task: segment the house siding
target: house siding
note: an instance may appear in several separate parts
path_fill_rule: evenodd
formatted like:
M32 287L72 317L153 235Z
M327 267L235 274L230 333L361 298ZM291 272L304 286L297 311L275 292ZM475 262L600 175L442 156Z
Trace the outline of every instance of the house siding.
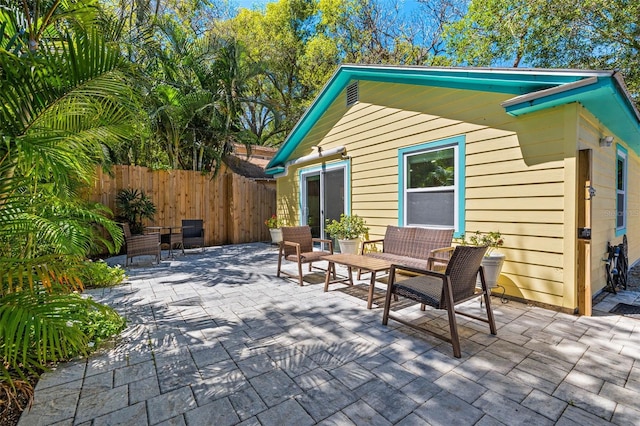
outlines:
M580 149L592 149L592 185L595 189L596 193L592 200L591 268L591 286L592 294L596 294L606 286L604 257L608 256L606 252L607 242L615 245L622 242L622 236L616 236L616 144L620 144L628 151L627 164L627 222L626 233L628 237L628 256L631 264L640 257L640 241L632 237L640 234L640 188L634 184L640 181L640 160L637 154L608 129L604 127L592 114L580 107L580 122L579 145ZM615 140L611 147L599 147L599 138L604 135L613 135Z
M597 143L583 116L588 115L576 104L553 108L515 118L508 115L499 104L510 95L485 92L410 85L360 81L360 101L350 108L346 107L344 93L337 98L297 148L291 159L311 154L314 144L325 150L344 145L351 160L351 211L367 219L371 238L383 237L386 225L398 225L398 149L463 135L466 141L465 224L467 233L499 230L504 235L506 260L499 283L505 287L507 295L571 309L577 307L576 282L576 215L575 210L577 140L582 137L587 147ZM311 163L289 168L288 177L278 179L279 212L292 224L299 223L299 169L315 165ZM603 195L593 207L594 229L597 209L602 217L605 209L615 207L613 191L608 199ZM606 162L615 160L615 149L611 149L611 159L594 157L593 170L612 169ZM597 176L593 178L603 182L602 192L611 192L603 186L615 187L614 176ZM600 275L599 254L592 250L592 276ZM629 183L638 178L631 170L638 170L629 161ZM638 208L638 197L630 198L628 209Z

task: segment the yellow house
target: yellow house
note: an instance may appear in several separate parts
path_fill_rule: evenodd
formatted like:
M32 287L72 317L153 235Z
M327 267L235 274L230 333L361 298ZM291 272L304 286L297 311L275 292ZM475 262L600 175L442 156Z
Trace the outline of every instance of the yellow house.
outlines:
M632 183L640 181L640 117L620 75L612 71L528 69L433 68L427 67L343 65L336 71L267 166L267 173L277 177L278 216L289 224L310 224L316 236L324 236L324 220L338 217L343 212L364 217L370 227L370 238L383 237L386 225L455 227L455 234L498 231L504 235L506 260L499 281L510 297L554 307L563 311L590 314L592 296L605 288L604 258L608 242L618 244L626 234L630 264L640 259L640 189ZM411 179L425 162L436 166L441 177L428 179Z

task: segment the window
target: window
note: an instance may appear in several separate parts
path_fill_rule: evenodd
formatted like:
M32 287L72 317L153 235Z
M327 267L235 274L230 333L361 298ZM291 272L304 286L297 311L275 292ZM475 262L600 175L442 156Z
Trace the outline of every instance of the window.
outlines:
M399 150L399 172L400 208L401 216L399 221L401 226L425 226L454 228L458 235L464 231L463 220L464 180L464 137L458 137Z
M621 235L626 233L626 229L627 213L626 209L627 187L627 151L622 146L618 145L617 147L616 164L616 235Z

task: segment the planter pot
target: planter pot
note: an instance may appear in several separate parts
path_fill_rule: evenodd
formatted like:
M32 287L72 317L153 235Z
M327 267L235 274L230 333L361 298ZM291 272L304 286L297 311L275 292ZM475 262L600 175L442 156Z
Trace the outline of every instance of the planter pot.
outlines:
M359 250L360 242L360 238L356 239L344 240L338 240L339 247L340 253L347 254L358 254Z
M485 280L488 288L493 288L497 286L497 282L500 275L503 264L505 259L505 255L500 253L494 253L489 256L484 257L482 261L482 265L484 270ZM478 277L477 285L480 285L480 281Z
M283 239L282 234L282 230L279 228L270 228L269 230L271 237L272 243L275 244L279 244Z

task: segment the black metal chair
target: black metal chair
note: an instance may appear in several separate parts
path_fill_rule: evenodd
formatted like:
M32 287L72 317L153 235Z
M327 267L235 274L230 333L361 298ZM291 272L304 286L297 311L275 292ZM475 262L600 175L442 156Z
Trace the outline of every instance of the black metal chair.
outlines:
M488 247L466 246L457 246L448 262L447 267L444 273L398 265L392 265L383 313L382 323L387 326L389 318L420 331L426 332L452 344L455 357L461 358L461 351L455 313L457 313L489 324L491 334L497 334L494 317L491 307L490 294L486 284L481 263ZM408 298L421 303L421 310L425 311L425 305L440 309L447 310L450 330L450 338L390 314L391 299L392 295L397 299L398 295ZM455 305L483 295L485 303L487 319L455 310ZM396 273L403 271L416 275L401 281L397 281ZM479 273L482 287L479 291L476 287L476 281Z
M204 239L204 235L203 220L199 219L189 219L187 220L182 220L182 239L183 247L188 248L196 247L200 247L204 252L205 246Z

